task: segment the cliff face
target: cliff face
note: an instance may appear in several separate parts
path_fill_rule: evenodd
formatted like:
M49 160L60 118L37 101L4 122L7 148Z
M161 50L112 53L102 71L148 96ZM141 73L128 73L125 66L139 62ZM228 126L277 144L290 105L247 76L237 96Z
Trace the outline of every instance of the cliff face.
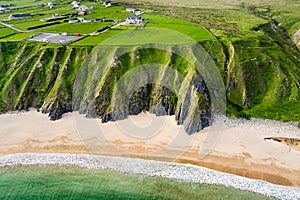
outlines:
M183 125L187 133L190 134L201 130L209 125L211 120L210 98L208 89L203 78L190 62L186 60L177 54L170 51L152 47L140 49L135 47L125 51L116 47L94 49L78 73L74 84L73 97L73 108L83 114L89 117L100 117L103 122L121 120L144 111L148 111L158 116L169 115L175 115L179 125Z
M118 50L117 48L107 54L97 55L91 54L91 48L83 47L53 47L34 43L0 43L1 55L0 99L0 109L2 113L13 110L21 110L33 107L40 109L44 113L49 113L50 120L58 120L64 113L76 110L89 117L100 117L103 122L125 119L130 115L135 115L146 110L158 116L167 115L176 115L177 123L184 125L186 132L190 134L200 130L209 125L211 120L210 99L206 84L201 75L194 69L192 65L178 55L163 50L155 49L132 50L116 58L115 54ZM149 63L157 63L148 67L149 72L145 73L145 69L139 67ZM95 59L96 65L90 66L90 62L86 64L87 60L91 61Z
M72 87L74 79L78 69L89 51L89 48L55 48L47 47L43 45L34 43L1 43L0 46L1 53L0 62L1 71L0 86L0 109L1 113L13 110L25 110L31 107L39 108L45 113L50 113L50 118L53 120L58 119L64 113L72 110Z

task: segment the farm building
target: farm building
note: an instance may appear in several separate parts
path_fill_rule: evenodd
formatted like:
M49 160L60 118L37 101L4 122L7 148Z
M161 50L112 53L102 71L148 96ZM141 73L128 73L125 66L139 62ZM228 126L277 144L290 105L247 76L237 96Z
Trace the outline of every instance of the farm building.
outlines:
M87 14L85 13L87 12L82 11L78 11L77 14L82 16Z
M58 14L53 14L52 17L52 19L58 19L62 17Z
M71 4L71 5L75 6L73 5L80 5L80 2L76 1L72 1Z
M67 22L72 23L77 23L79 21L76 19L71 19Z
M82 5L81 7L80 5L77 9L78 11L82 11L85 12L89 10L90 9L86 6Z
M80 2L76 1L72 1L74 2L71 2L71 6L72 5L74 9L76 9L80 7Z
M126 23L129 24L142 24L143 23L143 19L139 16L127 16L126 19Z
M87 23L85 22L90 22L94 21L94 19L84 18L77 18L78 22Z
M15 15L11 15L7 18L10 20L19 19L29 18L33 16L30 14L13 14Z
M133 12L137 9L133 8L126 8L126 11L128 12L135 13Z
M135 15L139 15L143 13L141 10L136 9L134 12Z
M54 4L52 2L48 2L48 3L44 5L49 8L54 8Z
M116 6L119 4L116 2L106 1L102 4L106 7L111 7Z
M91 22L94 20L86 18L84 19L83 20L82 22L84 23Z
M106 18L96 18L95 21L100 22L105 22L106 20Z
M7 11L6 10L6 8L0 7L0 13Z
M0 7L5 8L7 8L15 6L15 4L1 4Z
M139 15L143 13L141 10L133 8L126 8L127 13L128 12L136 14L134 15Z

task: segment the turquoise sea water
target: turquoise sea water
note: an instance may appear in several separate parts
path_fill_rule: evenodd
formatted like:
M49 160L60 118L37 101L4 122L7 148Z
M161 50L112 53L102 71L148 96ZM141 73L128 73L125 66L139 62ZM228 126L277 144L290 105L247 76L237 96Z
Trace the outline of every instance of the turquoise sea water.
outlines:
M266 199L268 198L254 193L219 186L211 185L193 184L180 181L158 177L151 177L143 175L127 173L118 173L113 171L103 170L93 170L70 166L17 166L15 167L0 167L0 199L18 199L22 200L29 199L103 199Z

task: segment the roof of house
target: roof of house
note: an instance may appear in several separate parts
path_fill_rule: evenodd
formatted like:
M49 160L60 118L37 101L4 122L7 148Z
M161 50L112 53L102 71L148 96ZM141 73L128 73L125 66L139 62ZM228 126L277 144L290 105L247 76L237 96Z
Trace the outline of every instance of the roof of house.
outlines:
M80 4L80 2L76 1L74 1L70 3L73 5L78 4Z
M33 15L29 14L15 14L10 16L18 18L23 17L30 17Z
M78 10L85 11L89 10L89 8L87 6L83 5L82 5L78 7Z
M128 11L135 11L137 9L133 8L129 8L129 7L125 9Z
M138 20L143 19L139 16L127 16L126 19L131 20Z

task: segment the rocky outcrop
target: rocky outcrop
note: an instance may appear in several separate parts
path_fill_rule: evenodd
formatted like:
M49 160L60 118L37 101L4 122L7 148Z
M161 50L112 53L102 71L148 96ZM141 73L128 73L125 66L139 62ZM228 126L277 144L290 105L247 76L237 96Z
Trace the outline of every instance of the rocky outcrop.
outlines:
M294 43L300 52L300 30L299 30L295 32L292 37Z

